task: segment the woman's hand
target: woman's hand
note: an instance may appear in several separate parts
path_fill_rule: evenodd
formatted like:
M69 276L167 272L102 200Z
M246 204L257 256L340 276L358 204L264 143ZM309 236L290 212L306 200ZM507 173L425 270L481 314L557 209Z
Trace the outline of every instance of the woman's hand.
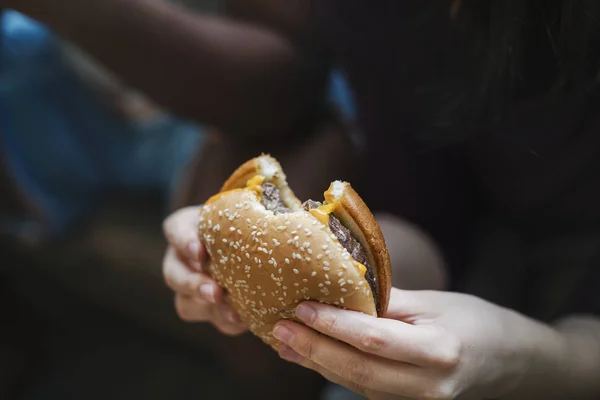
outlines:
M198 239L197 230L198 207L188 207L180 210L171 215L164 223L164 232L169 244L163 263L163 272L166 284L176 292L175 301L177 313L183 320L191 322L210 322L221 332L228 335L237 335L246 331L246 327L241 323L238 316L227 304L222 288L203 271L207 256L206 251Z
M328 379L374 399L408 398L415 399L494 398L501 396L516 386L530 364L537 339L552 337L554 330L529 320L520 315L471 296L451 293L429 291L413 292L393 289L389 313L381 319L316 303L302 303L295 313L308 327L286 321L279 322L274 331L275 336L281 341L280 356L289 361L295 362L318 372Z

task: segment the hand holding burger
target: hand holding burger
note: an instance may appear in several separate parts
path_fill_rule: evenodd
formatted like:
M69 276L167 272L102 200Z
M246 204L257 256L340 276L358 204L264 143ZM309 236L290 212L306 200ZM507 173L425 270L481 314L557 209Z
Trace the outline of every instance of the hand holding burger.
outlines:
M375 219L363 201L347 182L334 182L325 193L325 201L321 203L310 200L303 203L296 198L287 184L285 174L276 160L268 156L262 156L249 161L237 169L223 186L221 192L209 199L201 209L199 221L199 235L210 257L207 272L226 290L230 304L250 330L268 344L277 349L279 342L271 336L275 324L282 319L297 320L294 309L301 301L312 300L374 316L382 316L386 312L391 286L390 261L383 237Z
M239 318L233 309L228 305L226 297L221 287L206 274L207 258L206 250L197 236L198 207L188 207L178 210L166 219L163 226L165 235L169 244L163 262L163 273L166 283L175 293L175 308L180 318L185 321L192 322L209 322L224 335L237 335L246 331L246 326L240 322Z

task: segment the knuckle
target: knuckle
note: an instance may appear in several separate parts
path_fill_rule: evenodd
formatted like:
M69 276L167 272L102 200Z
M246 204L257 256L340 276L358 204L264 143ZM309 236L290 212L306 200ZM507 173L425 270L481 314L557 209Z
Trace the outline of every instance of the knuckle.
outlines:
M382 349L386 345L386 341L381 332L379 332L372 328L370 328L360 337L360 350L367 352L376 352Z
M202 305L193 302L187 299L182 296L176 296L176 302L175 306L176 312L178 316L182 321L187 322L201 322L207 320L206 312L202 309Z
M437 365L442 368L448 369L452 369L457 367L461 361L462 349L462 344L460 340L453 336L447 336L444 340L440 341L437 353L435 357L435 361Z
M301 354L305 357L312 360L315 358L315 354L316 348L314 341L310 338L298 338L298 347L300 351Z
M363 357L359 356L353 356L346 364L345 370L343 376L349 381L360 386L367 386L371 383L372 379L372 375L368 365L366 361Z
M175 228L174 227L176 224L177 218L179 215L179 211L178 211L166 217L163 221L162 227L164 235L169 239L172 235L173 232Z
M429 387L421 398L423 400L451 400L456 398L456 393L455 386L452 382L446 381L442 381Z
M338 330L339 320L338 322L338 317L334 314L328 312L326 313L317 313L317 319L314 324L322 327L325 332L334 333Z
M185 303L185 301L179 296L176 297L175 305L175 309L178 316L181 320L188 322L190 322L191 318L191 316L189 312L189 309Z

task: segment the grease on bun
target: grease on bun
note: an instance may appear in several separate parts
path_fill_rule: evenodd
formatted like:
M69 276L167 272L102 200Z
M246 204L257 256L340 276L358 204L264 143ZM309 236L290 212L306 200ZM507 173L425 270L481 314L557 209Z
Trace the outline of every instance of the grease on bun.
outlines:
M247 162L238 168L225 183L220 192L208 200L200 210L199 235L205 245L210 258L208 273L227 290L229 302L252 332L274 348L278 348L278 342L272 335L273 326L282 318L296 320L294 313L295 308L301 301L312 300L375 316L382 316L387 310L391 286L391 270L389 256L381 230L370 210L348 183L335 180L325 193L323 204L310 200L304 203L297 199L287 183L285 175L279 163L272 157L264 155Z

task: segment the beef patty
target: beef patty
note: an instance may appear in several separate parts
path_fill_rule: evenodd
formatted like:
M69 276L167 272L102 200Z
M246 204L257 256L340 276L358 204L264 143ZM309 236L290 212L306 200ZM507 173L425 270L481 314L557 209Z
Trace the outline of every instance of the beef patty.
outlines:
M261 185L262 191L262 202L266 209L272 211L276 214L289 213L293 211L285 206L283 202L280 197L280 191L274 184L270 183L265 183Z
M377 282L377 278L369 261L367 253L364 248L348 228L344 226L338 218L331 214L329 217L329 227L342 245L351 255L356 261L364 265L367 271L365 277L370 287L375 299L376 307L378 314L380 310L378 285ZM303 206L306 211L317 208L322 204L308 199Z

